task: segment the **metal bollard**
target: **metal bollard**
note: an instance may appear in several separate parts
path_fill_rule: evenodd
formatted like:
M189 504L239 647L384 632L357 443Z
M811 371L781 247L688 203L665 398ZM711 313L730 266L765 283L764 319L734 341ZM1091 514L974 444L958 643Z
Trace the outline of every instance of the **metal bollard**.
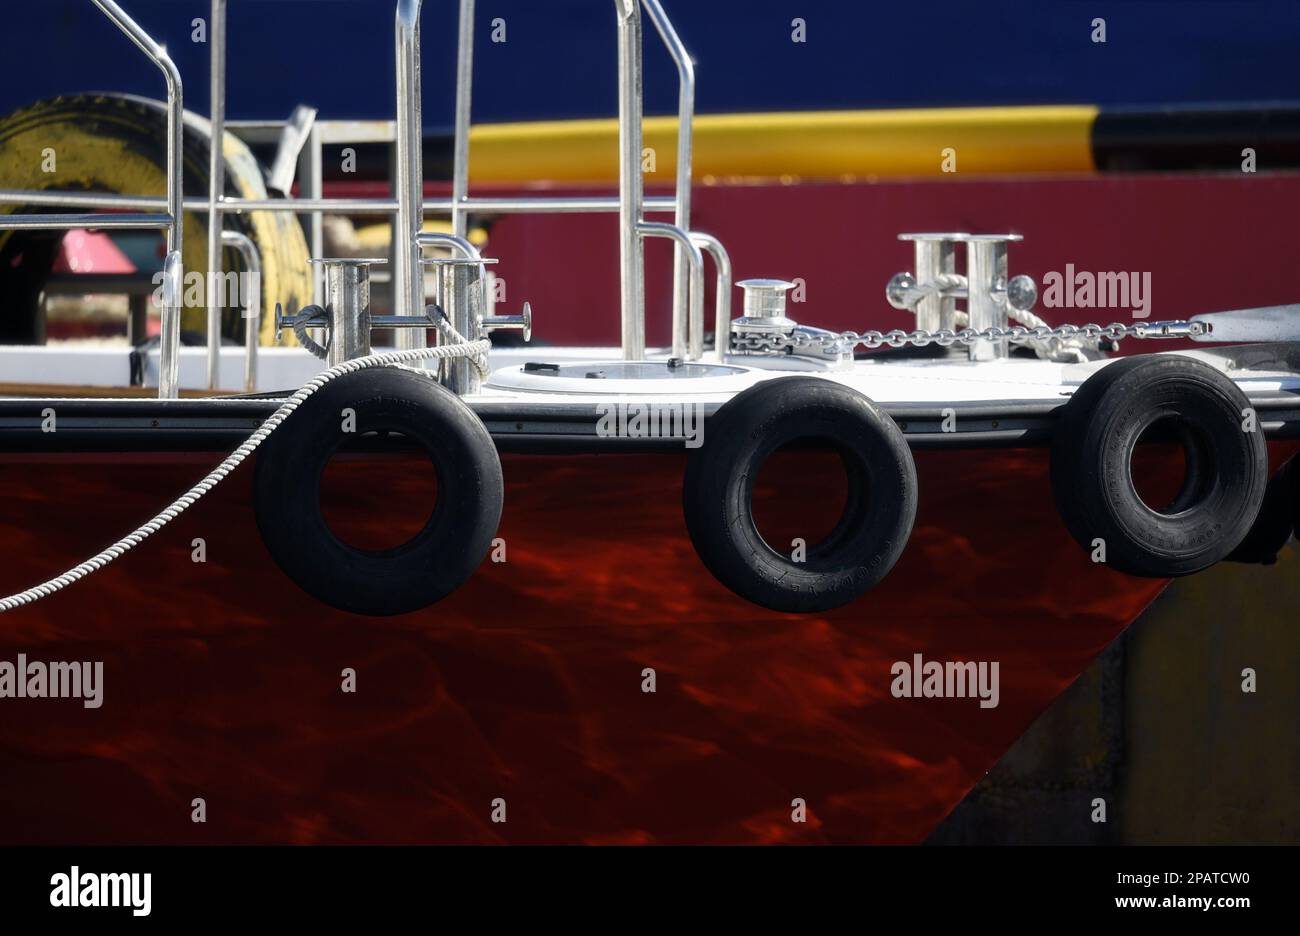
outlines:
M327 365L333 366L347 360L365 356L371 353L370 332L372 327L370 297L370 266L388 262L381 259L312 259L312 263L322 266L324 278L324 307L329 320L330 332Z
M915 280L926 287L941 282L957 281L955 241L966 239L967 235L959 233L917 233L899 235L900 240L913 242L915 247ZM916 328L927 331L956 330L956 299L950 289L929 289L915 304Z
M1023 239L1020 235L970 235L965 240L967 247L967 275L968 287L967 310L970 328L976 330L993 327L1004 328L1008 326L1008 310L1005 298L1008 280L1008 244ZM980 339L969 344L969 358L973 361L1003 359L1009 357L1009 342L1005 339L992 340Z
M531 339L532 310L526 302L520 316L486 315L482 292L485 287L484 266L498 261L474 257L422 259L422 265L435 267L435 290L440 302L425 308L423 315L373 315L370 306L370 266L388 262L382 259L314 259L310 262L321 267L324 274L325 306L308 306L292 316L284 316L280 305L276 305L275 322L277 341L283 328L328 328L331 336L324 354L328 366L371 354L370 329L417 330L422 332L437 328L442 342L449 339L448 323L468 342L499 329L521 330L526 341ZM443 361L438 375L441 382L455 393L465 395L479 391L480 373L465 359ZM453 370L450 364L466 365ZM398 341L398 347L411 344Z
M483 291L486 287L486 265L497 263L494 259L471 257L439 257L435 258L422 258L421 263L434 269L434 294L438 304L455 329L467 342L480 338L479 324L485 305ZM461 396L478 393L482 380L468 358L457 358L439 362L440 380L453 392Z

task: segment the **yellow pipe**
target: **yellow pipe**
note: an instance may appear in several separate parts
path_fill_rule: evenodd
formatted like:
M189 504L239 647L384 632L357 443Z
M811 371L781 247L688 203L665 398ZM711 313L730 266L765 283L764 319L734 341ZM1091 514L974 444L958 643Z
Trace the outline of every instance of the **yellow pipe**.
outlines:
M695 178L711 176L836 178L848 176L932 176L960 178L971 174L1095 172L1090 137L1098 107L1073 105L707 115L695 118ZM617 123L616 119L475 125L471 130L471 180L475 183L517 183L535 180L562 182L615 182L617 178ZM676 119L671 117L646 118L647 182L671 182L676 169ZM946 149L954 153L956 172L944 172Z

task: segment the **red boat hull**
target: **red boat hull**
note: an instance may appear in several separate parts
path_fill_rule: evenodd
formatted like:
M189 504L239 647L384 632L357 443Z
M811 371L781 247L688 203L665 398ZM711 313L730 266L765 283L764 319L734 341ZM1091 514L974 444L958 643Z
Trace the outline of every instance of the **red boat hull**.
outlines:
M730 594L700 566L679 511L682 456L506 456L505 562L489 562L453 597L419 614L379 620L335 612L305 595L274 567L255 530L247 466L153 540L84 583L4 617L0 659L104 660L104 707L89 711L73 700L8 700L0 734L0 838L8 842L919 842L1033 720L1150 601L1164 582L1129 578L1092 562L1060 525L1048 487L1046 450L917 453L922 503L909 549L881 587L836 613L803 617L766 612ZM210 456L9 456L0 465L6 493L0 590L14 592L76 563L155 511L206 469ZM999 661L1000 703L893 698L891 664L919 653L927 660ZM422 466L400 458L363 458L345 464L352 516L378 525L407 491L423 490ZM797 516L800 500L785 491L764 512ZM207 824L191 823L191 800L207 800ZM508 823L490 822L491 802L506 799ZM790 821L795 797L808 803L807 824ZM357 671L357 692L339 689L347 667ZM644 669L656 670L657 692L642 692ZM193 562L194 539L206 541L206 563ZM818 491L819 479L803 476L799 489Z

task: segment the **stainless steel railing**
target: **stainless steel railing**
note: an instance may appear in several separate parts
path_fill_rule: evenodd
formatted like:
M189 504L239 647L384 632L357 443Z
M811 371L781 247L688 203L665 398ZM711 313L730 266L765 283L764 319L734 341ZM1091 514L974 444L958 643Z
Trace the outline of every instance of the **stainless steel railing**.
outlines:
M93 0L163 71L168 80L168 189L167 198L90 193L0 191L0 204L149 212L165 206L166 214L0 216L0 228L167 228L169 254L181 250L181 214L186 210L208 213L207 375L209 387L216 387L220 350L220 309L212 297L212 285L221 269L223 215L251 211L285 211L319 216L325 213L370 213L394 215L394 311L400 315L423 315L424 279L418 238L425 214L450 214L456 235L463 238L470 213L620 213L621 352L626 360L645 357L644 236L665 236L675 241L673 296L673 349L694 358L701 357L703 340L701 247L716 260L719 288L716 311L718 335L726 335L730 304L730 262L717 239L690 230L695 78L692 61L659 0L615 0L619 31L619 196L473 198L468 192L474 0L460 0L453 183L450 199L423 199L420 55L420 22L423 0L397 0L395 35L397 57L396 116L393 131L397 168L396 199L248 199L223 196L226 62L225 0L213 0L210 26L212 135L208 199L183 199L180 156L183 110L180 75L166 53L111 0ZM678 146L674 198L645 197L641 172L643 79L641 11L644 7L676 66L679 79ZM179 349L179 306L164 310L160 396L175 396ZM426 339L422 328L399 329L399 347L422 347ZM674 224L645 222L647 212L674 212ZM319 167L322 134L313 132L309 146ZM462 333L472 337L473 322L453 322Z
M675 225L657 222L639 221L634 231L639 241L646 237L661 237L673 240L677 246L677 252L686 252L688 265L688 307L674 306L672 329L672 356L681 359L700 360L703 350L703 256L699 245L689 234ZM700 326L699 330L694 327L697 322ZM689 323L686 317L689 310ZM695 336L698 330L698 343Z
M212 0L209 27L211 89L210 94L210 161L206 284L207 326L207 381L210 391L218 388L221 339L221 306L217 300L217 284L222 272L222 260L225 243L222 236L223 217L216 207L224 193L225 179L224 140L226 60L225 44L226 0Z
M642 0L642 5L676 65L679 82L678 143L676 166L675 211L674 223L678 229L689 232L691 228L691 209L693 142L693 125L695 102L695 80L694 65L686 48L665 12L659 0ZM691 260L685 247L679 245L675 252L673 280L673 315L675 323L683 316L690 298L690 288L687 278L687 264ZM699 343L702 349L703 321L699 319ZM697 346L691 341L692 350Z
M183 84L179 71L164 49L113 0L91 0L162 72L167 86L167 190L164 213L104 215L96 214L74 215L0 215L0 230L63 230L89 228L104 230L125 229L154 229L167 231L167 257L164 265L160 379L159 396L164 399L178 397L178 372L180 313L183 291L183 169L182 158L183 114ZM47 201L45 206L66 207Z
M713 259L716 271L715 326L715 347L714 358L721 364L728 349L731 326L731 294L733 283L733 272L729 255L721 242L714 236L696 232L691 235L693 242ZM693 348L703 349L703 316L692 319L691 343Z
M423 295L423 273L416 239L423 219L423 188L422 157L423 147L420 68L421 64L420 31L422 0L398 0L396 11L396 159L398 215L397 228L394 234L394 267L393 284L394 312L398 315L417 315L422 313ZM402 348L423 347L426 340L424 330L405 329L397 333L397 347Z
M56 207L148 212L165 212L168 203L165 197L53 190L32 191L0 189L0 204L20 204L35 207ZM225 197L218 203L218 212L223 215L257 211L276 211L307 214L324 213L396 215L400 207L396 199L343 198L253 199ZM463 210L495 214L615 213L619 210L619 198L600 196L526 197L470 197L459 202ZM422 207L425 215L449 215L455 203L449 198L424 199ZM646 197L643 204L647 213L672 213L675 209L675 200L665 197ZM186 212L207 212L209 203L208 198L186 198L182 204ZM98 221L111 216L89 215Z
M247 306L244 312L245 326L245 363L244 382L245 392L252 393L256 391L257 369L257 352L259 344L261 311L261 281L262 269L260 253L250 237L235 231L221 231L221 241L223 245L233 248L241 255L245 269L251 280L251 286L244 295ZM219 345L220 339L219 334L215 340ZM214 340L209 334L209 343Z
M693 64L659 0L615 0L619 34L619 193L618 200L549 198L477 199L469 196L469 132L471 117L475 0L460 0L454 155L451 210L454 233L464 237L469 210L503 213L604 211L616 208L620 216L620 278L622 355L627 360L641 359L645 354L644 236L665 236L676 241L673 295L673 348L695 357L702 355L703 331L699 249L690 228L695 79ZM398 314L421 314L422 271L414 267L419 251L413 245L425 207L419 166L422 144L419 78L419 25L422 0L399 0L396 21L398 68L397 107L398 220L396 281ZM643 88L641 8L645 8L679 71L678 151L675 195L671 201L645 198L641 171ZM646 223L645 212L672 207L675 224ZM730 266L719 243L709 238L707 247L716 258L721 252L720 279L723 265ZM407 329L407 341L423 341L423 334ZM719 307L729 307L729 296L718 295Z
M455 108L452 196L453 207L451 215L454 235L463 238L467 235L468 213L463 204L468 197L470 129L472 108L473 50L475 0L460 0L458 39L458 54Z

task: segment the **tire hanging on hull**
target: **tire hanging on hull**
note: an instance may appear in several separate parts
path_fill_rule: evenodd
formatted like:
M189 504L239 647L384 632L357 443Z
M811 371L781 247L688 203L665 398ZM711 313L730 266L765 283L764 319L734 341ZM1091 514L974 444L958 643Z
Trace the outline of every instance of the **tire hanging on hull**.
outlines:
M361 371L337 379L307 401L259 450L254 482L254 504L258 526L266 546L283 571L305 591L330 606L357 614L392 615L415 611L441 600L465 582L486 556L499 525L504 496L502 472L497 451L485 426L469 407L429 376L406 370L385 368ZM432 511L416 536L395 548L376 551L359 549L343 542L330 530L320 507L321 476L335 451L368 433L397 433L427 452L438 480L438 495L433 505L414 505L414 509Z
M1055 428L1051 462L1052 489L1060 515L1073 536L1090 554L1103 547L1105 564L1132 575L1163 578L1196 573L1225 558L1242 543L1260 511L1268 475L1267 449L1262 429L1251 421L1249 400L1230 379L1207 364L1183 355L1134 356L1109 364L1090 377L1063 408ZM1140 496L1131 471L1134 448L1153 427L1182 443L1186 465L1184 481L1172 503L1160 509L1149 506Z
M1269 565L1275 563L1278 555L1300 526L1300 460L1293 459L1281 468L1269 482L1256 521L1242 543L1227 557L1228 561Z
M895 423L864 395L826 379L798 376L764 381L727 402L707 424L705 444L691 453L684 480L683 508L690 537L702 561L720 582L748 601L773 610L797 613L826 611L850 603L884 578L898 560L911 532L917 505L916 470L906 441ZM779 448L803 439L827 444L839 453L848 475L848 502L832 532L818 543L809 543L803 562L775 549L761 536L752 513L753 484L761 465Z

